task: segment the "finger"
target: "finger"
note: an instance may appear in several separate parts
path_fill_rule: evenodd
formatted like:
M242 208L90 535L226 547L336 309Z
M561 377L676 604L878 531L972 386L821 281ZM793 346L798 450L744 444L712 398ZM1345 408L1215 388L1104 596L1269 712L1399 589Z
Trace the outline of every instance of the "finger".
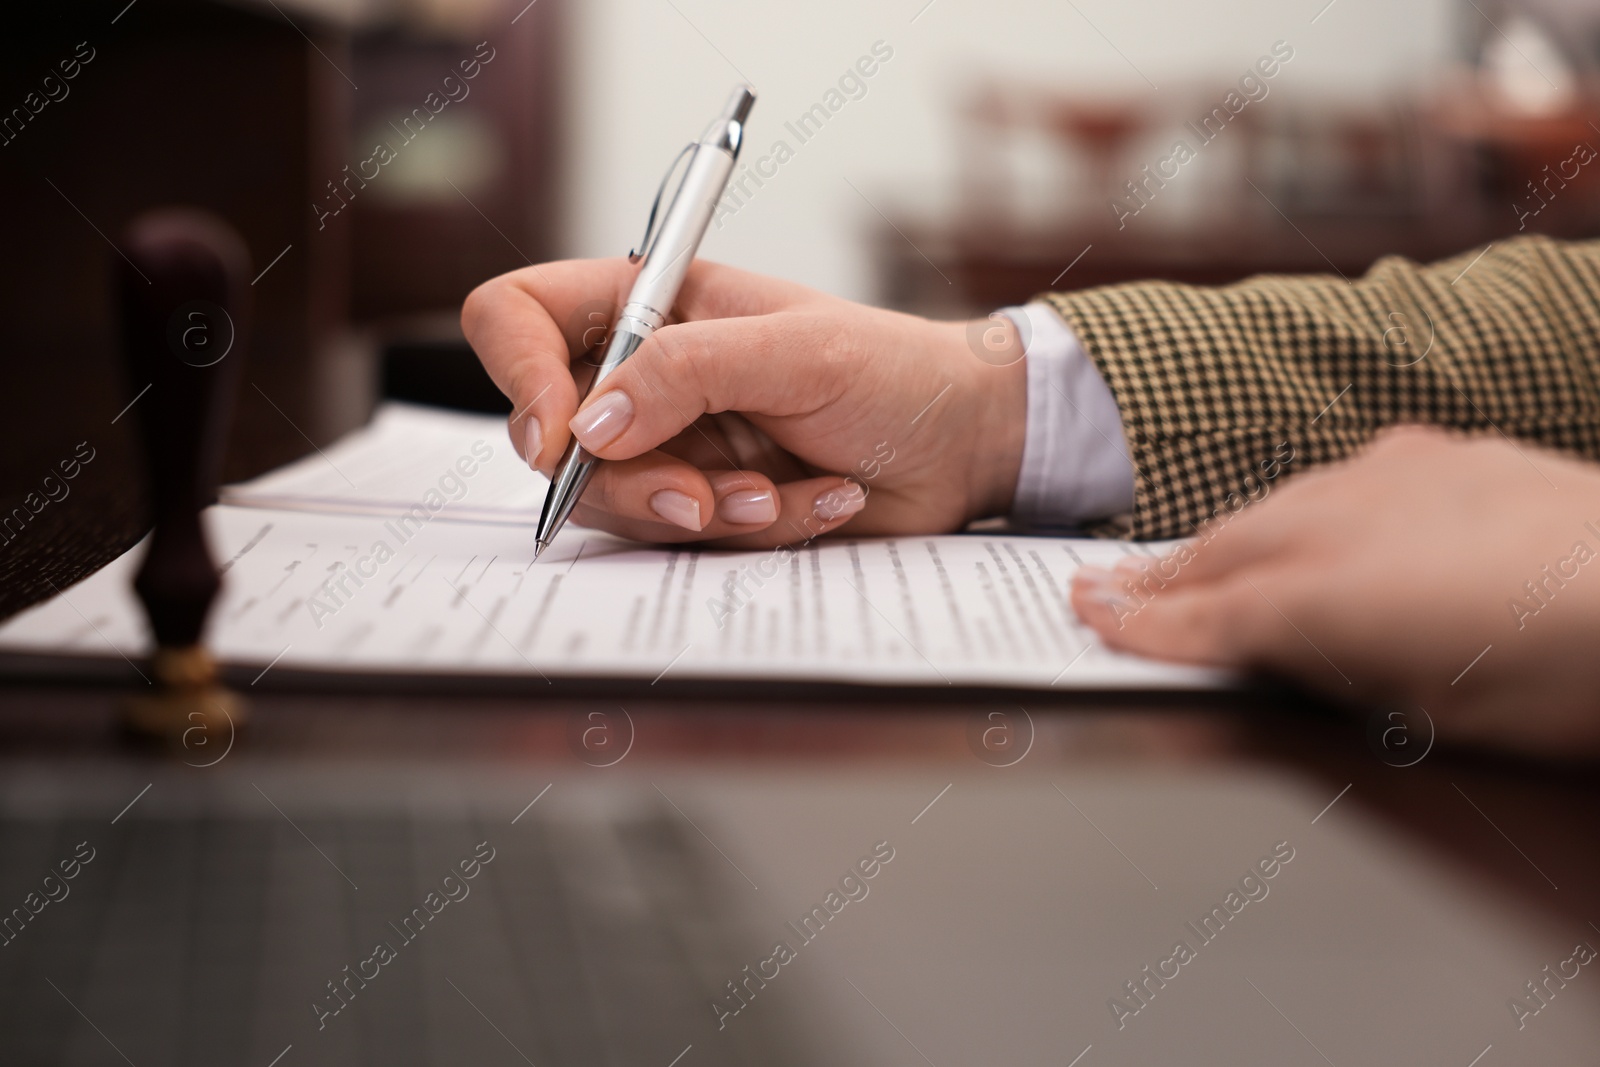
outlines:
M654 451L628 460L598 464L574 511L574 519L582 524L639 539L665 543L701 539L716 510L716 494L706 474L691 464L661 452Z
M530 465L547 471L567 444L566 424L576 407L577 393L566 372L571 359L602 344L639 269L624 259L557 261L512 272L480 285L467 298L462 311L462 329L491 377L513 404L510 431L513 445ZM805 288L698 260L689 269L672 312L688 320L763 313L814 296Z
M1184 586L1213 581L1247 566L1260 565L1306 547L1314 539L1310 535L1327 526L1327 509L1313 492L1303 492L1300 483L1284 486L1285 500L1267 505L1268 498L1278 496L1269 488L1257 497L1229 494L1229 499L1195 526L1196 535L1178 544L1156 560L1131 555L1116 566L1124 577L1144 575L1140 582ZM1315 479L1320 471L1300 476L1304 480Z
M1305 610L1307 584L1303 569L1290 566L1241 571L1236 577L1179 589L1168 589L1145 599L1132 598L1113 574L1089 568L1081 569L1073 584L1072 603L1080 618L1113 650L1155 658L1229 669L1263 671L1344 696L1354 693L1353 681L1295 618L1310 627L1315 615ZM1327 596L1326 589L1316 589L1316 596Z
M669 325L659 330L588 397L570 427L587 449L605 458L625 458L659 446L709 412L737 411L771 416L800 415L823 406L842 392L850 369L844 361L825 357L837 344L817 317L779 312L775 314Z
M1252 662L1257 653L1256 635L1260 628L1262 611L1272 611L1244 581L1228 579L1181 588L1169 587L1150 593L1113 572L1084 566L1074 577L1070 601L1079 618L1099 635L1103 642L1114 650L1168 660L1236 668Z
M693 514L676 497L659 497L660 492L685 491L687 482L643 480L631 466L649 457L603 464L573 515L579 523L632 539L659 543L704 542L713 547L755 549L800 543L836 531L865 505L866 492L859 484L836 476L823 476L775 485L762 473L743 471L714 471L701 475L709 485L712 504ZM693 520L704 517L704 526L698 531L677 516ZM615 471L616 480L605 479Z
M719 538L715 543L718 547L752 549L801 544L838 531L865 507L868 491L854 480L831 475L785 481L777 486L779 515L773 522L760 529L734 533Z
M601 463L583 495L581 522L627 536L662 542L715 539L759 531L777 521L782 506L779 488L763 473L748 471L702 471L675 457L655 451L633 459ZM665 523L674 528L660 532L654 528Z
M787 481L810 476L811 470L738 413L726 412L701 418L684 431L658 446L659 450L682 459L704 470L732 469L759 470L775 481Z
M518 319L535 307L559 328L568 353L578 354L601 346L607 330L620 312L639 269L625 258L556 261L503 274L475 288L463 305L463 327L476 351L481 336L493 351L480 353L491 376L500 384L499 372L519 355L493 343L498 338L520 339ZM811 293L802 287L698 259L691 264L672 309L674 319L690 321L763 314L790 303L798 303Z
M1279 541L1269 536L1257 536L1256 532L1242 522L1237 524L1209 526L1201 534L1178 544L1156 557L1130 553L1112 565L1111 571L1119 580L1133 583L1135 590L1143 592L1175 586L1186 587L1224 577L1243 567L1260 561L1279 547Z
M1223 576L1251 561L1248 554L1230 553L1226 542L1212 542L1201 536L1174 546L1163 555L1151 556L1132 551L1115 562L1106 574L1120 596L1137 601L1173 587L1186 587ZM1099 568L1084 568L1085 580L1101 572Z
M579 351L586 323L578 311L579 292L601 296L603 309L626 282L625 261L596 261L588 263L553 263L493 279L474 290L463 305L462 326L468 340L494 383L513 404L508 429L514 449L533 467L549 471L565 446L564 424L576 408L579 397L570 367L573 351Z

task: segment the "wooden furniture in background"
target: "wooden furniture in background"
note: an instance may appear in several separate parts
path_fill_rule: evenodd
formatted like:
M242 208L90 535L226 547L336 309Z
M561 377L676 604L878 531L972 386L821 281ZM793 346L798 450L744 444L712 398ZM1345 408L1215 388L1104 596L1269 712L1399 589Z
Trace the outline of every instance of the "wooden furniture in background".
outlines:
M148 529L128 408L147 383L128 380L117 359L112 265L122 262L114 240L134 215L178 203L210 211L240 231L256 265L248 366L222 472L226 481L249 477L306 453L364 422L379 395L378 351L385 337L412 338L418 313L426 336L458 337L451 318L471 283L548 252L559 0L460 2L445 8L378 0L357 5L338 1L91 0L73 5L25 5L9 11L0 49L0 168L0 292L4 292L5 390L0 393L0 516L17 516L0 540L0 588L15 607L85 574L81 544L121 551ZM358 124L402 103L413 107L485 39L497 53L456 111L473 116L495 142L502 165L465 199L397 202L365 194L342 216L322 226L313 205L359 156ZM74 455L92 455L64 499L33 510L41 480Z
M1570 164L1576 145L1600 146L1600 87L1589 86L1561 111L1537 117L1512 113L1461 72L1411 97L1369 107L1313 103L1270 94L1247 105L1204 144L1193 126L1237 86L1199 86L1143 100L1082 96L1037 84L1002 81L980 84L959 111L963 145L957 210L938 218L886 206L892 224L869 220L882 300L894 307L942 316L981 314L1049 289L1071 289L1151 278L1215 285L1262 273L1336 272L1354 278L1387 253L1426 262L1528 231L1575 240L1600 235L1600 164ZM1007 145L1041 134L1057 147L1060 192L1023 196ZM1180 137L1195 151L1195 160L1150 176ZM1531 190L1564 166L1542 201ZM1525 218L1520 204L1543 208Z

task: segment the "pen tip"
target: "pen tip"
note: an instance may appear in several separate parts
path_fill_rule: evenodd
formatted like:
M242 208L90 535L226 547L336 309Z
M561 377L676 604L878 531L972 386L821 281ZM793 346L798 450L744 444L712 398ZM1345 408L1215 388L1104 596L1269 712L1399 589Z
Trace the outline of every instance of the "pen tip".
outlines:
M536 562L542 552L547 546L549 542L541 541L536 541L535 550L533 556L533 560Z

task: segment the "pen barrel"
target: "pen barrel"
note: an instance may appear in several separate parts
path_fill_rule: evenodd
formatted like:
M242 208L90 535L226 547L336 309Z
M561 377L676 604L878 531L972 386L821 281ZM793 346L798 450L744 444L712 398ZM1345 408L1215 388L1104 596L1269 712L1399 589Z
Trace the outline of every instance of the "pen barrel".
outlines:
M654 241L630 292L628 303L641 305L664 321L695 256L696 251L713 217L735 163L734 155L720 148L702 143L696 145L682 181L667 209L661 229Z

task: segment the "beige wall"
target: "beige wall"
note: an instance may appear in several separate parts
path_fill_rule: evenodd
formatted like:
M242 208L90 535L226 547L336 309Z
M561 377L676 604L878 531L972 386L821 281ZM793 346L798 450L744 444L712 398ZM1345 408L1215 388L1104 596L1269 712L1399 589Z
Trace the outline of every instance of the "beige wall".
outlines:
M780 137L796 152L738 213L708 236L702 255L864 300L874 295L861 232L876 216L847 180L878 205L912 202L933 207L949 202L960 149L949 114L956 92L975 73L999 69L1084 90L1114 93L1146 87L1145 76L1172 99L1195 82L1231 81L1278 39L1289 41L1297 55L1272 86L1283 97L1322 93L1361 99L1425 78L1453 48L1455 5L1448 0L1337 0L1311 24L1325 0L1073 0L936 0L913 21L925 0L808 0L804 5L735 0L582 0L569 6L571 43L566 122L566 254L587 256L625 253L640 235L650 199L667 161L714 113L742 71L759 91L745 162L753 162ZM848 101L814 139L802 145L782 127L834 88L840 75L881 40L894 50L857 99ZM1064 187L1034 162L1035 182L1047 197Z

